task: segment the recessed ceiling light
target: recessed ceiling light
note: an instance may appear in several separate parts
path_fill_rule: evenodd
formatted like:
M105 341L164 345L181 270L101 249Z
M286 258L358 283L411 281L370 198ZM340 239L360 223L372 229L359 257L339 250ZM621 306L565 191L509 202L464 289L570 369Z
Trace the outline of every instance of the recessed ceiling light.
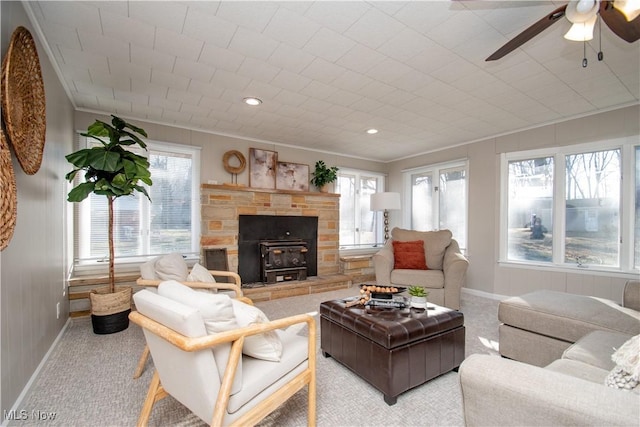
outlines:
M365 132L372 135L378 133L378 130L373 128L369 129Z
M254 106L260 105L262 102L263 101L258 98L252 97L247 97L243 99L244 102L249 105Z

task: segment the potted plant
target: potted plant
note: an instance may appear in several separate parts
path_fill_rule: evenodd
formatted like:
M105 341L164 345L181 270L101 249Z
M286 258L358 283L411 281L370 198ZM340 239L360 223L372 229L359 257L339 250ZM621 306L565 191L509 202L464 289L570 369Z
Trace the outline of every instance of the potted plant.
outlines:
M313 177L311 178L310 182L315 186L322 192L328 192L326 185L331 183L337 180L337 173L339 169L335 166L331 167L327 167L324 161L320 160L315 163L315 169L313 173Z
M118 332L127 328L129 323L128 315L131 308L132 287L116 287L114 270L113 203L117 197L133 195L137 190L151 200L146 190L140 183L151 185L152 181L147 158L126 150L126 146L137 145L146 150L146 145L138 135L148 137L144 130L128 123L118 117L112 115L112 125L96 120L82 135L100 142L99 146L79 150L65 157L75 168L65 175L65 179L72 183L79 171L84 171L83 181L72 189L68 195L68 202L81 202L92 193L107 197L108 205L109 287L90 291L91 313L93 329L95 334L106 334Z
M408 288L408 292L411 297L410 306L416 308L420 308L425 309L427 306L427 297L429 293L424 287L418 286L411 286Z

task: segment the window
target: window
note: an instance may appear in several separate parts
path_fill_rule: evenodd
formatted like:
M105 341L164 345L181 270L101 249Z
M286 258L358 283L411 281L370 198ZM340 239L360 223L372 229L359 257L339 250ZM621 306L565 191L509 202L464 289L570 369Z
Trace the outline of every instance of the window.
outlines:
M448 229L452 231L453 236L458 242L461 248L466 248L467 188L467 167L466 162L461 161L405 171L404 176L408 186L408 193L411 197L408 221L411 229L425 231L443 229Z
M614 269L627 271L633 268L638 269L638 231L639 221L637 197L640 180L638 169L638 147L611 142L599 144L594 150L594 145L573 146L523 153L512 153L504 156L504 169L507 175L502 184L507 186L504 215L503 240L506 244L502 260L584 268ZM635 164L635 185L623 186L623 176L631 176L632 164ZM626 224L631 224L635 231L635 238L626 238L622 230ZM630 208L635 202L635 210Z
M135 266L149 256L177 252L187 255L198 254L200 233L199 166L199 148L147 141L148 152L138 148L137 153L148 157L153 185L147 189L151 202L141 194L116 198L114 204L114 239L116 263L121 265L131 262ZM74 206L75 221L76 225L74 235L74 273L91 273L106 270L108 257L108 213L106 197L92 194L88 198ZM80 142L90 147L94 142L81 137Z
M384 191L384 176L379 174L345 169L340 169L336 187L340 196L340 235L339 240L341 249L355 249L361 247L371 247L382 241L382 223L380 214L370 210L370 195L376 192Z
M518 260L533 260L547 262L552 262L552 235L548 232L552 228L553 214L554 157L541 157L531 159L510 161L508 165L509 179L508 202L508 253L509 259Z

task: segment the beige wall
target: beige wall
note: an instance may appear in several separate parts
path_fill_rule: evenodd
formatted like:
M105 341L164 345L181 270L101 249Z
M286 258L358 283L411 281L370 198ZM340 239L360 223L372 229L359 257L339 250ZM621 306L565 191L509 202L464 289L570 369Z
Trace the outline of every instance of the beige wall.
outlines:
M515 295L542 288L600 296L620 301L624 283L631 276L619 274L601 275L586 271L563 271L516 267L498 264L499 253L500 153L599 141L620 137L637 142L640 134L640 106L630 107L472 143L389 163L374 162L336 155L297 149L285 145L269 144L135 121L146 130L152 140L202 146L201 182L215 181L219 183L230 182L230 175L223 170L222 157L227 150L235 149L248 156L249 148L253 147L277 151L280 160L312 165L321 158L330 165L388 173L388 190L400 192L404 201L408 198L403 194L402 170L466 158L469 163L468 202L469 206L467 254L470 260L466 288L501 295ZM108 119L87 113L76 112L76 126L84 130L95 118ZM400 213L391 212L390 226L403 226ZM238 177L238 183L248 184L248 170Z
M68 317L68 300L63 294L66 259L64 252L65 215L67 207L65 174L68 168L63 155L71 151L73 138L73 109L27 18L21 2L3 0L0 4L0 38L3 58L6 52L11 35L17 26L22 25L31 31L37 45L45 87L47 128L43 160L40 170L35 175L26 175L14 158L13 165L16 177L18 198L16 228L8 247L0 253L0 408L4 411L12 407L63 327ZM56 304L60 304L60 318L56 317Z
M465 158L469 161L469 176L468 199L469 207L468 230L468 253L470 264L466 286L471 289L502 295L516 295L539 289L549 289L573 293L595 295L620 301L624 283L633 276L621 274L601 274L585 271L564 271L517 267L498 264L499 251L500 185L500 153L601 141L617 138L622 138L634 143L640 142L640 107L636 105L617 110L499 137L391 163L389 177L394 191L402 191L402 170L409 168ZM403 225L397 215L392 225L397 226Z
M279 161L308 164L312 173L315 162L323 159L327 165L345 168L353 168L381 172L385 172L387 167L384 163L364 160L316 151L305 150L285 145L260 142L173 127L132 119L131 122L143 128L149 136L148 140L153 140L201 147L201 183L208 183L216 180L218 184L231 183L231 175L224 170L222 159L226 151L233 150L240 151L248 160L249 148L258 148L277 152ZM81 112L76 112L75 123L77 130L84 130L96 119L109 121L110 117L93 113ZM237 182L248 186L249 169L247 165L244 172L238 175ZM121 116L126 119L126 114Z

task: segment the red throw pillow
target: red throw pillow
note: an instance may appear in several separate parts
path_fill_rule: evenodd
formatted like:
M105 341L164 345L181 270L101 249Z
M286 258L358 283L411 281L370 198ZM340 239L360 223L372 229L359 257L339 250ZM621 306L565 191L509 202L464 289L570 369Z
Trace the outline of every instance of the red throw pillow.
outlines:
M416 241L410 241L404 242L396 241L392 241L394 252L394 261L395 259L394 268L397 269L416 269L427 270L427 268L424 247L424 243L421 239Z

